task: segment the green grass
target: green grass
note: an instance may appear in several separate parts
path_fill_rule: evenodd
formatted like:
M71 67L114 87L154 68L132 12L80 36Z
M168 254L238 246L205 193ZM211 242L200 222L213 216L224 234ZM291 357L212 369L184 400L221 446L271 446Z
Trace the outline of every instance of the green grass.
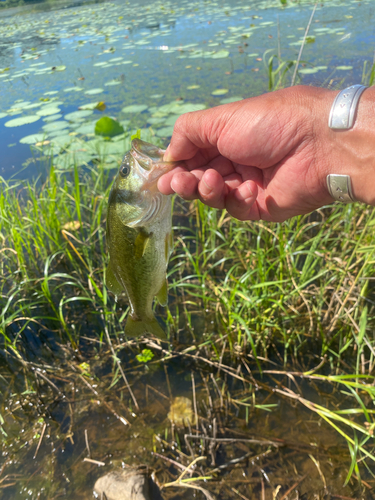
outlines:
M273 412L277 402L260 400L254 391L255 384L264 391L308 408L314 417L328 423L348 445L346 482L360 478L361 471L372 475L373 461L375 339L373 335L374 315L374 293L371 279L374 275L375 247L373 240L375 209L356 205L326 207L310 215L298 217L282 224L258 222L242 222L229 218L226 213L209 208L199 203L185 203L174 199L175 248L169 267L170 300L168 309L157 308L158 316L166 321L170 343L161 356L166 364L176 356L199 363L214 374L221 370L232 381L241 380L246 390L240 394L234 393L220 375L216 380L216 387L222 386L221 398L238 408L247 423L251 411ZM90 338L100 346L109 344L113 365L109 390L115 390L123 379L133 387L134 370L119 360L124 350L141 372L159 366L160 356L143 362L135 360L145 346L133 342L124 346L123 323L127 310L125 301L116 302L108 295L104 285L107 260L105 237L106 204L113 173L98 165L84 171L62 172L53 168L44 184L1 180L0 201L0 261L2 278L0 282L0 324L2 361L11 366L14 360L23 366L23 381L15 393L34 389L31 370L36 358L30 349L30 337L38 337L44 342L37 357L42 366L49 363L50 337L56 338L60 348L80 353L80 364L85 358L85 339ZM330 387L341 396L331 405L311 400L301 389L292 390L284 380L293 379L311 381L318 387ZM152 353L160 353L158 345L145 343ZM137 401L132 393L127 407L137 408ZM5 421L0 421L3 435L10 433ZM0 413L5 415L6 393ZM275 382L275 391L269 377Z

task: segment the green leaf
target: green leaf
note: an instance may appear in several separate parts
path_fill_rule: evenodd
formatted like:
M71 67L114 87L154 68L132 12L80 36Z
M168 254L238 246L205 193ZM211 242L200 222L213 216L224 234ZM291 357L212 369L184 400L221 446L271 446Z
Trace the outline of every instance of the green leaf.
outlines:
M141 139L141 129L137 129L136 133L135 134L131 136L131 140L136 139Z
M114 137L123 133L124 133L124 128L115 120L109 117L105 117L100 118L96 123L95 128L95 134L107 137Z
M143 349L141 354L138 354L136 357L139 362L147 363L149 361L153 359L154 355L152 351L148 349Z

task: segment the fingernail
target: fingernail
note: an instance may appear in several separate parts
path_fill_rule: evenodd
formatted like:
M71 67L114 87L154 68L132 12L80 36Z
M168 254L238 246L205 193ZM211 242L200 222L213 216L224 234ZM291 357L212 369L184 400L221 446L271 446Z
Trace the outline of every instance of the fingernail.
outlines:
M248 181L244 183L244 186L241 190L241 195L243 198L243 200L246 200L254 197L254 192L249 181Z
M212 191L212 187L207 184L203 176L201 180L201 184L200 189L199 189L202 195L205 196L209 195Z
M168 145L167 149L165 151L163 158L163 160L167 162L172 161L172 158L170 154L170 145Z

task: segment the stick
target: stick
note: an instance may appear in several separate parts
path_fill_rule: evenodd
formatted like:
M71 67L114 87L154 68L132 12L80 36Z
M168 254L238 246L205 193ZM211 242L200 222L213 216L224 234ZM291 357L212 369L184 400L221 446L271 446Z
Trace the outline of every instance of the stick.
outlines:
M86 428L84 432L85 434L85 438L86 446L88 454L88 456L90 459L91 455L88 439L88 435L87 430Z
M99 466L103 466L107 465L103 462L91 459L92 458L84 458L83 461L86 462L92 463L97 465Z
M303 50L306 40L308 32L314 16L318 3L317 1L314 6L313 10L311 14L310 19L306 28L303 41L301 45L296 64L294 72L292 79L291 86L294 86L295 81L299 64L302 54Z
M193 398L194 410L195 414L195 418L196 432L198 436L199 428L198 416L197 407L196 397L195 384L194 374L192 371L191 373L192 381Z
M284 445L282 444L272 441L261 440L253 439L248 439L226 438L214 438L206 436L199 435L199 436L185 434L186 439L200 439L210 441L215 441L219 443L227 443L244 442L252 444L256 444L279 447Z
M45 431L47 425L48 424L44 423L41 434L37 447L37 448L33 457L33 459L35 459L38 453Z

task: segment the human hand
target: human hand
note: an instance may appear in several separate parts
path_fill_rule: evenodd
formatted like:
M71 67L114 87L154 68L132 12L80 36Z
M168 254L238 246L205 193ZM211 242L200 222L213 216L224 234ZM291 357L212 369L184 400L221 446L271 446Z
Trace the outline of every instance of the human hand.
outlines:
M184 161L184 166L179 166L159 179L158 188L164 194L176 193L187 200L197 198L211 207L225 209L233 216L241 220L252 220L283 221L295 215L308 213L332 201L326 186L326 174L331 173L328 158L331 153L332 136L335 132L328 128L328 117L336 92L320 88L300 86L289 88L206 110L183 114L176 122L171 142L164 156L165 161Z

